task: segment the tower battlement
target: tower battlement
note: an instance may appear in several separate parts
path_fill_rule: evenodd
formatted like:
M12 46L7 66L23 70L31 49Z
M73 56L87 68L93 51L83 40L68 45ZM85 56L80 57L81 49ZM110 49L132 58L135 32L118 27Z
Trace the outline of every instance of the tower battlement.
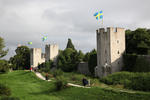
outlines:
M105 31L105 33L109 31L116 33L115 32L123 31L124 29L125 28L115 27L117 28L111 27L107 27L107 29L103 28L98 28L100 29L96 30L96 33L104 33Z

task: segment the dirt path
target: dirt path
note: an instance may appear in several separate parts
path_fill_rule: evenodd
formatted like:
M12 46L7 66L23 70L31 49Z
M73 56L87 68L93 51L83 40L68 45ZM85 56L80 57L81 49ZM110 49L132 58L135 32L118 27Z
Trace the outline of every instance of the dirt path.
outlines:
M79 87L86 88L90 88L92 87L87 87L83 86L70 83L67 84L70 86Z
M36 76L41 79L44 80L46 80L45 77L42 76L41 73L37 72L35 72ZM48 80L46 81L50 81L52 80Z
M37 72L35 72L36 76L41 79L44 80L46 80L45 77L42 76L41 73ZM78 87L87 88L92 88L90 87L85 87L83 86L70 83L67 84L70 86ZM47 80L50 81L52 80Z

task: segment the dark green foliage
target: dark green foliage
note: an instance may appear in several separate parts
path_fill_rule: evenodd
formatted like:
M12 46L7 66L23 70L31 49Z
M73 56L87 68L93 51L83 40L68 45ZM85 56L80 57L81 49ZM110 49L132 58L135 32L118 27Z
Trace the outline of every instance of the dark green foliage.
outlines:
M130 53L130 54L134 53L139 54L146 55L150 52L148 52L150 48L150 34L149 30L143 28L139 28L134 31L126 30L126 53Z
M65 49L63 52L60 53L57 60L57 64L58 68L59 68L66 72L71 72L77 69L77 66L80 61L80 58L77 51L70 48Z
M55 78L56 77L63 75L63 71L60 69L56 69L58 70L53 70L55 71L51 72Z
M60 76L56 78L55 87L56 85L56 90L58 91L63 89L67 87L67 82L64 77Z
M0 60L0 72L8 72L9 70L9 66L8 61L4 60Z
M6 97L2 97L0 100L21 100L19 98L15 97L10 97L4 96Z
M10 61L13 65L13 69L17 70L20 69L29 69L30 67L30 49L26 46L19 46L21 47L17 47L16 51L15 49L16 55L15 56L10 58Z
M133 71L136 72L150 72L150 62L147 60L142 56L138 56L136 60L135 66L133 67Z
M90 53L88 52L87 52L84 57L83 60L83 61L88 62L90 57Z
M70 38L69 37L68 42L66 47L67 48L65 49L70 48L74 50L75 50L75 48Z
M38 69L41 71L46 72L50 72L51 69L54 65L52 60L48 60L50 61L47 61L43 63L38 65Z
M10 96L11 95L11 91L10 88L5 85L1 83L0 84L0 96L4 96L2 95L6 96Z
M90 52L89 56L90 54L88 64L89 70L93 76L94 74L94 70L97 65L97 53L95 49L94 49Z
M77 58L81 63L83 61L84 55L82 51L80 49L77 55L78 58Z
M114 85L119 84L124 85L125 88L136 90L149 91L150 91L150 73L139 73L123 72L120 72L116 73L109 75L108 76L101 79L101 81L105 83L110 85Z
M136 62L137 56L136 54L124 54L123 57L124 65L123 70L127 71L131 71L132 72L133 71L133 67L134 67Z
M143 56L139 56L141 55L137 56L136 54L124 54L124 65L123 69L124 71L137 72L150 72L150 62L146 59L146 55L145 57Z
M0 37L0 58L4 57L8 52L8 50L3 50L4 47L5 49L4 40L4 39Z
M94 71L96 66L97 66L97 52L94 48L92 51L86 53L83 59L83 61L88 62L89 71L91 72L91 75L94 75Z

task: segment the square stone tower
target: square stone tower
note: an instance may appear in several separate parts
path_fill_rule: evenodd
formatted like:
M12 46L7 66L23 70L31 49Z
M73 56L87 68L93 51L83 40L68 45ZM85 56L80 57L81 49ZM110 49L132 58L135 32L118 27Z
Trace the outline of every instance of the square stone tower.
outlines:
M108 27L106 32L104 28L99 28L101 29L97 30L97 67L95 69L95 75L101 78L102 77L106 76L111 73L120 71L123 65L123 55L122 55L125 51L125 29L123 28L116 28Z
M58 45L54 44L55 45L49 45L51 44L45 46L45 50L46 58L45 56L46 61L51 60L53 60L55 62L58 54L59 52L59 50Z
M39 63L40 64L42 63L45 62L45 58L41 56L44 56L42 55L42 51L41 48L32 48L30 51L30 66L33 67L37 67Z
M54 64L56 64L56 60L58 55L59 49L58 50L58 45L49 45L51 44L45 46L45 53L46 54L42 53L42 49L40 48L32 48L30 51L30 66L33 67L37 67L38 65L39 64L40 64L46 61L53 60L54 62Z

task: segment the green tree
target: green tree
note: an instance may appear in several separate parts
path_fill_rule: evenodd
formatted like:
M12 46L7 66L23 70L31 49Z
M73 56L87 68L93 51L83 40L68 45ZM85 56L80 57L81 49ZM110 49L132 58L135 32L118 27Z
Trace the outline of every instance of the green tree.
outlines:
M78 58L77 58L80 62L83 61L84 55L82 51L80 49L77 55Z
M150 47L150 31L144 28L137 28L139 29L134 30L136 31L126 30L126 52L129 53L144 54L146 55L146 53L147 55Z
M83 58L83 61L88 62L90 57L90 53L88 51Z
M96 66L97 66L97 52L94 48L90 53L89 56L88 64L89 70L90 71L92 75L94 75L94 71Z
M57 61L58 68L59 68L66 72L70 72L76 70L77 66L77 65L79 62L78 55L77 51L72 49L73 48L68 48L66 49L62 52L59 54Z
M9 71L9 65L8 61L4 60L0 60L0 72L4 72L4 73Z
M17 47L16 51L15 49L16 55L13 56L15 57L12 57L11 56L10 61L13 65L13 69L29 69L30 67L30 49L26 46L19 46L21 47Z
M52 60L48 60L50 61L47 61L41 64L38 64L38 68L42 71L46 72L50 72L50 70L54 65Z
M8 52L8 50L3 50L5 47L4 43L4 39L0 37L0 58L4 57Z
M65 49L70 48L74 50L75 50L75 48L70 38L69 37L68 42L66 47L67 48Z

